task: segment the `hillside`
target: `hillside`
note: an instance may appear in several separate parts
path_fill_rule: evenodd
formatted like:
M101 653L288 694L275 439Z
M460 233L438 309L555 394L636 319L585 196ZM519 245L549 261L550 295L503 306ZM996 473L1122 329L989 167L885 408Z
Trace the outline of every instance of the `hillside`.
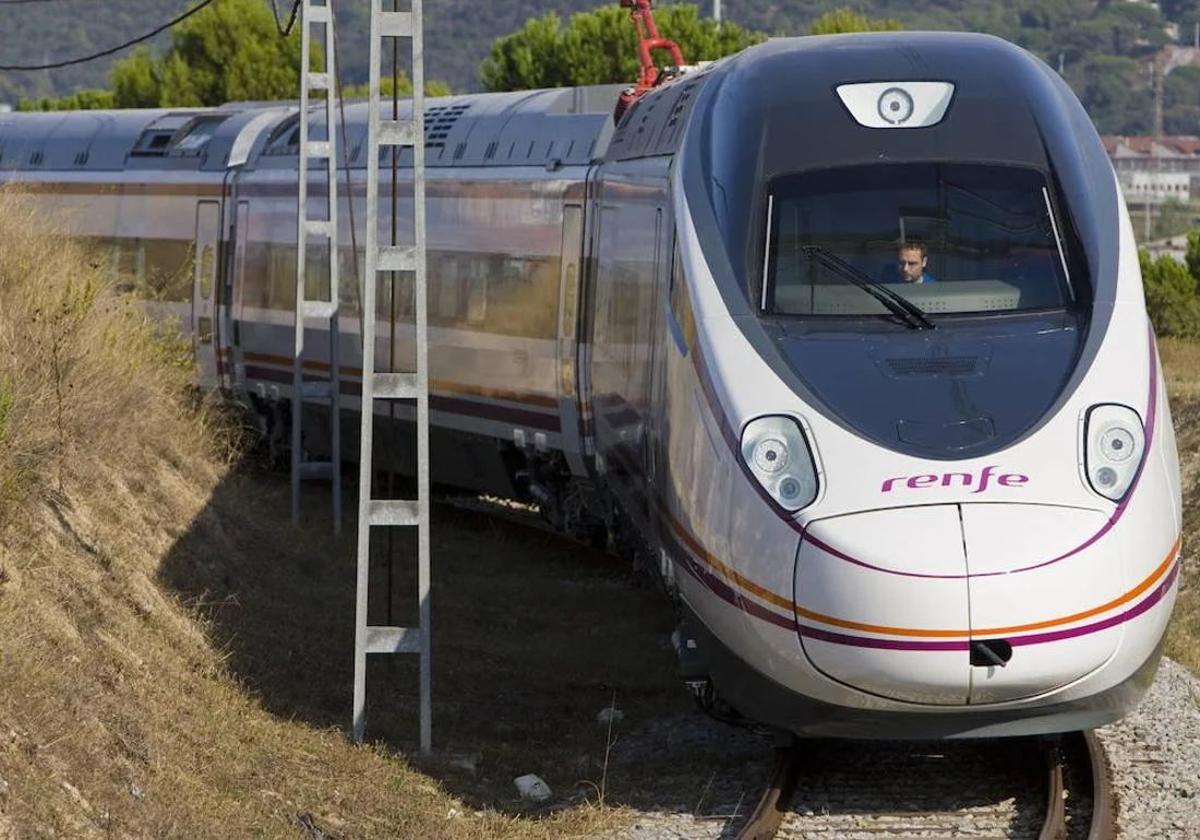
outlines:
M723 4L728 20L776 35L803 34L816 15L847 4L875 16L899 18L909 29L959 29L989 32L1020 43L1062 68L1104 132L1119 133L1149 132L1153 120L1146 61L1163 43L1191 42L1200 7L1196 0L1163 0L1160 11L1150 4L1085 0L873 0L739 0ZM175 15L187 5L186 0L55 0L44 3L0 5L0 64L31 63L70 57L112 45ZM526 19L552 10L564 15L595 8L601 0L438 0L426 4L429 29L428 76L447 80L457 91L478 89L477 69L494 38L519 28ZM42 73L0 73L0 102L30 95L61 95L81 88L105 86L109 59L77 67ZM1173 133L1200 133L1200 68L1186 67L1169 76L1166 91L1166 129ZM345 43L342 56L348 82L362 82L366 73L366 3L343 3L338 6ZM290 0L275 0L283 8ZM711 0L702 0L706 12Z

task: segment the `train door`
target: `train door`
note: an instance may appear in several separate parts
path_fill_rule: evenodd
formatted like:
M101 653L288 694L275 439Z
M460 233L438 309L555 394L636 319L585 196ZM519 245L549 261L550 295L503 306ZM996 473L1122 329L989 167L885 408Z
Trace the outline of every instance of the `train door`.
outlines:
M242 357L240 323L243 317L242 304L244 293L247 240L249 229L249 202L241 199L237 204L230 240L233 244L231 262L225 274L224 289L220 299L221 327L219 334L228 363L223 367L222 386L239 390L245 387L244 361Z
M584 213L582 204L568 204L564 206L560 287L560 304L558 324L558 359L559 409L562 431L562 448L572 473L579 475L586 475L580 417L578 371L577 364L579 312L584 230Z
M649 291L645 335L639 337L644 352L647 369L644 381L645 391L640 400L644 418L641 431L643 468L650 492L656 478L657 458L656 443L658 432L660 407L656 395L661 379L659 370L662 354L662 344L660 337L663 327L662 303L664 282L670 271L671 252L664 247L664 240L669 240L664 222L664 210L659 208L656 214L652 285Z
M215 299L219 265L218 256L220 233L220 202L202 200L197 206L195 225L192 307L191 327L194 353L197 365L201 387L214 387L219 384L218 375L217 346L214 340L216 309Z
M598 471L595 459L595 430L593 414L592 361L592 351L595 316L595 291L598 257L598 244L600 209L598 168L589 170L587 181L587 210L584 222L584 247L581 268L579 320L577 325L576 372L577 407L583 437L582 444L585 464L589 472L595 476Z

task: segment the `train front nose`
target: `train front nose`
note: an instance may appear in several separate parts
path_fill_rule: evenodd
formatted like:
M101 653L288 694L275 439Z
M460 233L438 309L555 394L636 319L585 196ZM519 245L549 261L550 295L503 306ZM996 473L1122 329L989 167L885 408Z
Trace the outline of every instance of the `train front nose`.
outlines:
M1125 587L1120 563L1094 535L1102 532L1107 518L1097 511L1031 505L953 504L866 512L814 521L807 529L798 554L795 597L802 647L813 665L833 679L872 694L913 703L951 705L994 703L1038 695L1070 683L1103 665L1120 642L1121 626L1089 623L1097 606L1118 601Z

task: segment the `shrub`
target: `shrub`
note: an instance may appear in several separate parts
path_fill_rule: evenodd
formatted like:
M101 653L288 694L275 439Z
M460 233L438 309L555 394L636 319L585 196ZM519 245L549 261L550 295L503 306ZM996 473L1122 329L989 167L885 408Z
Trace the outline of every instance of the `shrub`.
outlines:
M1197 280L1185 265L1166 255L1153 259L1144 251L1140 251L1139 256L1147 309L1158 335L1191 338L1200 337L1200 302L1196 298Z

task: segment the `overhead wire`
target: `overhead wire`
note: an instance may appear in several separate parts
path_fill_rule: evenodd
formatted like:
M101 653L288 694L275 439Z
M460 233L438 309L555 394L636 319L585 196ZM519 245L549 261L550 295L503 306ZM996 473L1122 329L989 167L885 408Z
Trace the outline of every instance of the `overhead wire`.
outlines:
M277 0L270 0L273 16L278 33L282 36L286 37L290 35L293 29L298 17L301 5L301 0L294 0L294 2L286 26L282 22L277 4Z
M191 17L216 2L216 0L202 0L197 5L185 11L174 18L145 34L118 45L86 56L55 62L33 65L6 65L0 64L0 71L35 71L55 69L85 63L114 54L137 44L148 40ZM15 0L7 0L10 4Z

